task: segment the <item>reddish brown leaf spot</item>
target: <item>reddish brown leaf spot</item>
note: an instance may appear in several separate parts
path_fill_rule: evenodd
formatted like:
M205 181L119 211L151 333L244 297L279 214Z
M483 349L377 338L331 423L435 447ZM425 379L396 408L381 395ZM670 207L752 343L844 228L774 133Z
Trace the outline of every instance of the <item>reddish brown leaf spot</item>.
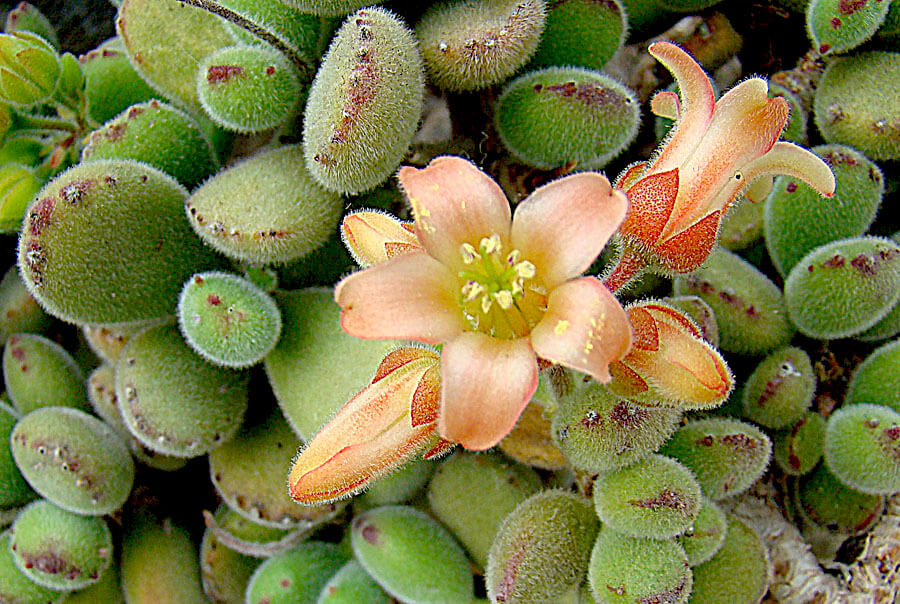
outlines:
M623 401L619 401L611 410L609 414L609 418L624 428L629 429L635 428L644 424L649 414L649 411Z
M361 530L361 534L364 539L369 543L373 545L378 545L379 530L375 526L371 525L365 525Z
M700 446L709 447L713 445L715 441L714 437L711 435L706 435L695 442Z
M60 196L63 201L72 205L77 205L82 202L89 189L95 186L98 182L90 180L76 180L64 186L60 190Z
M822 266L826 268L842 268L845 264L845 259L841 254L836 254L836 255L828 259L822 263Z
M635 500L628 500L628 504L635 507L654 510L662 508L677 510L684 510L687 506L687 502L676 492L667 488L661 491L657 496L645 499Z
M840 13L844 15L850 15L859 10L863 9L868 1L866 0L840 0L838 7Z
M213 306L217 306L221 304L221 300L219 296L215 294L210 294L207 298L207 302L211 305Z
M762 393L757 401L757 406L762 407L777 394L777 392L783 380L782 376L778 376L767 382Z
M23 348L15 347L11 349L11 353L14 358L19 361L24 361L26 354Z
M841 18L835 17L833 18L832 18L830 22L833 29L835 29L839 28L842 24Z
M288 578L283 578L280 582L280 586L283 588L287 589L288 588L292 585L292 581Z
M243 76L244 70L241 66L235 65L213 65L208 68L206 77L209 84L217 84L229 81L233 78Z
M34 204L29 213L29 224L31 231L35 236L39 236L44 229L50 225L50 218L55 202L53 198L48 197L40 200Z
M853 268L863 275L870 276L876 273L876 268L872 258L866 254L860 254L852 259L850 263Z
M789 182L786 187L786 191L789 193L793 193L797 190L798 186L796 182Z
M602 417L599 413L592 409L588 409L581 419L579 421L580 424L589 429L591 429L601 424L602 424Z
M134 119L146 110L142 107L138 106L134 106L129 109L126 117L130 120Z
M267 66L265 70L265 74L270 76L274 74L275 74L276 71L275 67L270 65L271 66Z
M104 138L111 142L119 141L124 135L127 128L127 123L115 123L106 128L103 133Z
M735 433L722 436L720 439L722 443L736 450L754 450L757 446L757 441L748 435L743 433Z

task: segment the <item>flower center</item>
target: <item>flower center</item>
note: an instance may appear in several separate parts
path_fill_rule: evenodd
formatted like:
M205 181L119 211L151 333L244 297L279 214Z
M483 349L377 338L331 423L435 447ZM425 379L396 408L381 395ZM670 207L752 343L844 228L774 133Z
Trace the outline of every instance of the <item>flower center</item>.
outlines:
M540 319L546 309L546 293L536 273L536 266L526 259L522 259L519 250L514 249L504 256L500 237L496 233L481 240L477 249L471 243L462 243L460 250L465 269L458 273L461 282L460 295L460 306L472 330L476 330L500 338L526 337L531 329Z

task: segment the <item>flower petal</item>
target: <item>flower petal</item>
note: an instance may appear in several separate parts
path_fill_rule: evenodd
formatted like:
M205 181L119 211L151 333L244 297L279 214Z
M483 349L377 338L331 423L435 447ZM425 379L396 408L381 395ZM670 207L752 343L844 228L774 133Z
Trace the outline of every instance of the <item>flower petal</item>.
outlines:
M432 369L437 367L438 359L433 355L426 355L417 360L402 364L352 397L320 431L294 461L289 478L290 495L299 503L310 504L327 502L349 496L362 490L373 480L397 468L416 452L431 442L435 427L433 423L413 428L408 418L411 403L423 378Z
M657 116L673 120L677 120L680 115L680 100L676 92L665 90L657 93L651 100L651 112Z
M713 119L702 142L681 169L682 181L676 206L662 236L668 237L692 224L712 211L725 208L734 198L734 184L741 188L749 182L743 173L746 166L772 148L788 120L789 104L783 97L767 98L767 83L759 78L750 78L727 92L716 105Z
M506 340L492 337L478 332L465 332L445 345L442 351L442 377L440 410L438 418L438 431L443 438L459 443L467 449L482 450L493 446L512 430L519 416L537 388L538 376L537 360L528 340L524 338Z
M699 64L684 50L670 42L660 41L650 45L649 52L671 72L678 83L681 97L680 110L680 117L665 145L653 161L651 168L654 171L665 171L681 165L700 143L713 116L715 101L713 90L708 77Z
M460 247L462 243L468 242L477 248L480 240L497 232L504 246L508 241L511 211L507 199L499 185L472 163L459 157L445 156L434 159L425 169L402 167L398 174L399 181L408 198L414 214L418 239L431 255L450 267L461 265Z
M360 266L366 267L383 262L397 255L421 248L415 234L400 221L385 212L373 211L360 211L349 214L342 220L341 235L345 245Z
M781 174L790 176L800 179L824 196L831 197L834 193L836 184L834 175L829 166L819 157L810 151L789 142L778 141L769 152L744 167L743 172L744 179L748 182L765 175Z
M599 381L608 382L611 378L608 368L610 362L624 357L631 348L632 337L631 328L624 310L614 296L596 278L586 277L565 283L552 291L549 296L547 312L531 333L532 345L540 357L589 374Z
M628 205L626 194L612 188L605 176L594 172L585 172L567 176L538 188L517 207L513 220L511 234L511 246L519 250L524 258L533 262L545 286L549 289L584 272L600 253L608 240L624 218Z
M446 267L422 250L401 255L349 276L342 280L335 289L335 301L342 307L341 325L348 334L365 339L409 339L431 344L441 343L456 335L463 329L464 320L457 301L459 294L456 278Z

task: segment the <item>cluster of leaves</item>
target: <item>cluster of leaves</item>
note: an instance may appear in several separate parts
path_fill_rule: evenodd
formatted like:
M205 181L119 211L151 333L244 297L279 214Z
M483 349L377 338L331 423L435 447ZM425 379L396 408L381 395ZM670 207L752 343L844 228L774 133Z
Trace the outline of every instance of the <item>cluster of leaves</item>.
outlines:
M331 287L355 266L339 236L340 219L363 205L410 216L393 176L402 163L422 166L438 155L467 155L486 167L515 204L544 183L574 171L626 168L683 119L672 88L652 103L656 118L642 119L640 105L667 82L639 57L652 37L680 42L726 89L739 75L741 38L716 0L460 0L429 3L280 0L120 0L115 36L80 58L59 49L51 22L25 1L8 13L0 40L0 234L18 235L17 262L0 281L0 331L5 392L0 414L0 523L0 600L18 602L469 602L760 602L769 586L764 542L728 505L761 477L783 486L788 512L823 561L841 557L840 544L871 529L900 485L900 247L896 221L878 212L884 196L897 194L890 169L900 156L900 3L780 0L790 26L807 28L812 49L794 69L772 74L767 91L792 109L782 138L811 147L835 175L836 189L828 201L790 169L752 202L722 203L717 248L697 262L686 248L640 267L615 287L635 332L633 353L611 364L608 385L558 365L542 369L537 391L512 432L489 454L459 451L440 461L413 459L399 468L346 467L333 493L308 507L295 503L285 487L291 460L350 399L391 373L399 342L355 339L342 330ZM640 228L627 225L590 272L610 275L636 248ZM636 201L654 172L632 165L617 182ZM429 359L410 386L425 384L438 354L416 348ZM404 225L394 247L419 245ZM718 133L724 146L751 133Z

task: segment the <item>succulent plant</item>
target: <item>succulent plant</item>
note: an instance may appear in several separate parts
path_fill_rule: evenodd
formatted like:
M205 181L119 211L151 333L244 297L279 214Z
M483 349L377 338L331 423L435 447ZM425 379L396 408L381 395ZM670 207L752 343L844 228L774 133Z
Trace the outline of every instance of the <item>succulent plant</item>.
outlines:
M889 209L897 190L899 3L882 1L776 0L769 5L711 0L434 0L423 3L286 0L76 0L4 7L0 37L0 227L11 264L0 283L0 333L6 391L0 398L0 528L0 601L46 604L439 602L684 603L892 602L899 588L888 575L898 519L900 417L897 340L900 329L900 223Z

